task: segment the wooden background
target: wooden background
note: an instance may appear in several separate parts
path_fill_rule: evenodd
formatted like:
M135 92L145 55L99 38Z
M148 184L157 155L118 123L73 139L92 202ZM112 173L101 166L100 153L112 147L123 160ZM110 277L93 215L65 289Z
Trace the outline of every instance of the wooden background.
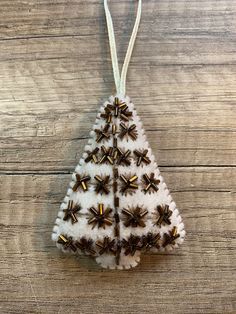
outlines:
M65 194L71 173L79 159L100 105L114 90L114 86L102 0L0 0L0 164L1 172L0 207L0 313L162 313L166 314L189 313L236 313L235 273L236 267L235 241L236 209L236 0L143 0L143 13L139 32L128 74L127 94L132 98L142 119L162 173L182 214L186 226L187 236L184 245L172 254L143 255L141 263L136 269L129 271L108 271L98 268L96 263L86 258L81 258L80 262L59 252L50 239L52 227L60 204ZM135 17L136 1L110 1L118 43L118 56L123 60Z

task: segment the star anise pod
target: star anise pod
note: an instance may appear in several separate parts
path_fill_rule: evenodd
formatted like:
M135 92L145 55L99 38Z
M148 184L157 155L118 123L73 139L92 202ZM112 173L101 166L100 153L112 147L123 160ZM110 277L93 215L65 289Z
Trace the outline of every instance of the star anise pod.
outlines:
M117 117L118 117L119 113L119 112L123 106L126 106L126 103L121 101L120 101L118 97L115 97L113 102L112 104L108 104L107 107L112 111L114 111L114 116Z
M63 220L66 221L70 219L71 219L72 223L72 224L78 221L76 215L76 213L80 211L81 207L77 204L76 203L73 207L73 201L71 200L69 200L67 208L63 210L65 213Z
M57 243L62 244L65 250L66 249L70 249L74 252L76 252L76 250L77 250L72 238L73 237L66 237L66 236L61 234L61 236L60 234L57 242Z
M98 143L102 141L103 140L108 140L110 137L110 133L108 131L110 127L110 125L108 122L104 127L103 129L95 129L95 131L97 135L96 143L97 141Z
M121 120L125 121L129 121L129 118L130 120L132 116L132 112L128 110L128 106L127 105L123 107L119 112L119 116Z
M137 139L137 134L136 125L134 124L130 125L132 126L127 126L123 123L120 123L121 130L119 136L122 140L125 136L132 138L130 139L135 140Z
M122 186L120 190L122 194L123 192L124 194L128 193L132 194L134 191L134 190L138 189L138 185L134 183L138 178L136 175L132 176L128 177L130 178L123 176L125 175L120 175L120 179L122 180Z
M170 244L173 245L175 245L175 240L180 237L180 234L177 233L177 228L175 225L172 230L168 233L164 233L164 238L163 247L165 247Z
M114 148L112 147L108 148L108 149L104 146L101 147L102 152L102 156L99 162L100 163L108 162L113 165L114 163Z
M129 238L127 240L125 239L122 240L122 245L125 250L124 253L125 255L129 255L133 256L137 250L140 250L141 248L140 242L141 238L138 236L134 236L136 235L131 234Z
M89 152L87 152L88 156L85 158L85 162L87 163L91 161L92 161L96 164L98 161L96 154L98 153L99 149L97 146L93 151Z
M137 151L139 150L134 150L134 154L136 155L137 159L137 166L140 166L141 164L142 163L149 164L151 161L147 155L148 151L146 148L145 150L141 151L143 150Z
M147 250L154 247L159 249L160 247L158 242L160 239L160 235L159 233L155 234L154 234L150 232L147 233L149 234L142 236L142 248L145 248Z
M106 208L108 209L104 210L104 206L103 204L99 204L98 209L96 209L93 207L90 208L90 212L91 212L93 216L88 220L88 224L93 224L93 229L97 224L98 228L103 227L105 230L105 226L108 225L112 225L112 221L110 217L110 214L112 210L111 208Z
M117 163L118 165L122 165L129 166L131 163L129 159L129 157L131 153L131 152L130 150L124 151L123 151L119 148L117 148L118 157L117 159Z
M118 97L115 97L114 100L113 104L113 108L115 112L115 116L117 117L120 109L127 106L125 102L120 101Z
M121 120L128 121L132 116L132 112L128 110L128 105L124 102L121 101L116 97L114 101L114 104L115 116L119 116Z
M98 183L96 185L95 190L96 192L101 194L106 193L104 194L109 194L109 190L107 185L108 185L110 178L109 174L108 176L106 176L102 177L97 175L94 178L96 179Z
M76 174L76 181L73 187L73 191L75 192L80 188L82 188L83 191L87 191L88 190L87 183L91 178L90 176L81 176L80 174Z
M124 225L127 227L131 226L132 227L136 227L141 226L139 227L144 227L146 226L144 220L145 215L149 212L147 210L143 210L142 208L137 206L128 210L129 209L123 209L122 212L125 216L125 218Z
M83 236L80 240L75 242L75 246L79 248L82 252L92 254L90 255L94 255L96 253L94 249L92 248L93 244L93 240L91 239L87 239L84 237Z
M162 223L164 223L168 225L172 224L171 223L170 218L172 214L172 211L170 210L168 205L158 205L156 209L157 209L159 216L156 222L155 221L155 225L161 226Z
M160 182L160 180L159 180L154 177L154 173L149 174L151 175L144 174L143 177L145 186L143 191L146 193L146 192L151 191L149 192L153 191L157 192L158 190L158 186L157 186Z
M102 254L111 252L111 253L115 254L115 249L114 247L115 243L115 239L111 240L107 235L103 240L104 241L98 241L97 240L96 245L100 248L99 253L101 256Z
M105 119L107 123L111 123L112 121L112 113L110 108L108 107L110 106L106 106L104 109L104 114L103 112L100 116Z

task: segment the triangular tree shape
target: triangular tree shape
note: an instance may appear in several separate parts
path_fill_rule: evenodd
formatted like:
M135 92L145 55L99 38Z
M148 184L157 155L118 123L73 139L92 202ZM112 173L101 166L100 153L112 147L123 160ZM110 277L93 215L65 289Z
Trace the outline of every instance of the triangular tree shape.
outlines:
M129 98L111 97L100 109L83 156L73 174L71 183L60 209L53 231L52 238L60 249L66 252L90 255L96 258L97 263L106 268L128 269L137 265L142 251L149 251L156 252L174 248L183 242L185 234L183 222L159 171L143 130L142 124Z

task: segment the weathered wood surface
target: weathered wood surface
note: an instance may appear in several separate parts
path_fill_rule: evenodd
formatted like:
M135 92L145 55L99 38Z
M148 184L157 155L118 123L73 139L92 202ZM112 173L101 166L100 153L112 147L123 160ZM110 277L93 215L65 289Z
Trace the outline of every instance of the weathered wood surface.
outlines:
M133 100L144 123L150 143L156 156L162 172L185 221L187 235L185 243L179 250L169 254L143 255L141 264L135 270L120 272L100 270L94 262L84 258L78 261L59 252L50 240L51 231L59 205L65 193L70 175L79 159L100 104L114 89L102 0L51 1L45 0L33 1L2 0L0 14L0 163L1 175L0 204L1 208L0 223L0 313L207 313L236 313L235 273L236 157L236 0L151 0L143 2L143 14L138 37L128 75L127 92ZM134 1L111 1L110 7L113 13L118 45L118 55L123 59L134 19L135 11Z

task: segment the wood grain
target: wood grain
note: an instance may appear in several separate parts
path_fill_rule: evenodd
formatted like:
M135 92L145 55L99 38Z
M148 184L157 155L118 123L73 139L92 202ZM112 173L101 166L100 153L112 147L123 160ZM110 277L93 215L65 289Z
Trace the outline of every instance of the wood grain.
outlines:
M148 139L155 154L162 173L182 214L188 235L184 244L179 250L169 254L143 255L141 263L135 270L121 272L101 270L92 260L84 257L79 260L64 255L57 250L50 239L51 230L61 201L64 196L72 172L81 155L100 104L114 91L114 87L102 0L49 1L43 0L2 0L0 14L0 205L0 313L160 313L224 313L236 313L236 256L235 252L236 182L236 0L155 0L143 1L143 13L139 32L128 74L127 93L135 104L144 124ZM123 61L135 15L135 1L110 1L117 38L119 58Z

